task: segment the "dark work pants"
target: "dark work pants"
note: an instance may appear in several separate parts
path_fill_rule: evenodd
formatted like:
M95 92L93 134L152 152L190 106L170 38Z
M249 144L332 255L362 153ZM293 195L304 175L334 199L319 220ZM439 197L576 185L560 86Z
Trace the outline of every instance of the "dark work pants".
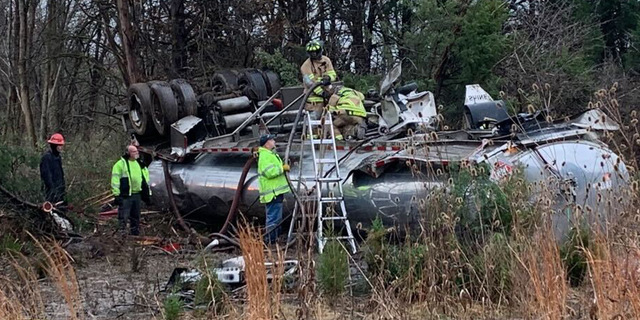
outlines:
M284 195L279 195L270 202L266 204L266 227L265 242L269 244L277 242L278 237L281 229L280 226L276 227L282 220L283 201Z
M118 209L118 215L119 229L123 231L126 230L126 223L129 219L130 227L130 235L139 235L140 214L141 206L141 197L139 193L135 193L130 196L126 197L122 197L122 205Z

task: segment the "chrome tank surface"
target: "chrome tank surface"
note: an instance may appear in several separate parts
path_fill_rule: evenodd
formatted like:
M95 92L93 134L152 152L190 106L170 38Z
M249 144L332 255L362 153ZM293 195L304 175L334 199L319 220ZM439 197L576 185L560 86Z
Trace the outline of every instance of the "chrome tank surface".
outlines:
M379 215L386 225L415 225L421 217L417 204L418 200L425 199L429 190L443 187L442 178L418 178L405 164L406 160L439 165L464 160L490 163L492 170L492 178L496 181L513 172L515 168L522 168L525 179L536 186L536 181L555 197L552 208L555 212L553 218L556 234L560 238L567 234L575 215L569 208L572 203L591 208L593 213L584 220L591 223L618 215L619 203L615 201L598 201L600 195L616 197L622 187L626 186L629 176L625 166L612 151L600 142L577 139L547 143L538 143L509 149L508 144L491 146L473 142L442 142L436 147L432 146L426 151L420 149L395 151L354 152L342 162L340 168L342 175L347 177L343 185L346 206L352 226L362 225L366 227ZM168 163L173 183L173 192L179 209L187 219L197 215L199 219L215 224L223 222L231 205L244 164L249 158L250 154L210 153L202 154L191 163ZM264 219L264 205L259 203L256 164L248 174L239 210L246 216ZM149 168L154 201L164 207L169 208L161 161L154 161ZM284 212L285 216L293 210L293 196L289 194L285 197ZM312 161L305 157L302 169L304 175L313 175ZM294 152L291 178L295 180L300 162ZM543 195L543 190L534 188L534 194ZM373 164L386 163L376 171ZM344 157L346 152L340 151L338 157Z
M555 195L555 199L551 199L553 204L554 213L552 217L556 238L561 239L565 237L570 229L575 223L588 224L598 223L602 226L606 226L605 221L614 221L624 205L624 201L620 201L621 190L628 185L629 174L624 164L617 155L602 144L585 140L576 140L550 143L529 149L525 152L517 153L510 157L512 162L522 168L526 180L534 186L534 194L544 195L548 194ZM582 212L575 212L575 205L583 208ZM547 194L539 188L547 188Z
M173 191L177 206L185 217L195 216L213 224L224 222L234 196L243 167L250 155L233 154L204 154L192 163L168 163L173 185ZM404 165L395 172L385 172L376 179L362 172L356 172L348 177L343 186L345 201L350 220L354 226L359 223L367 227L378 214L386 224L404 224L417 219L417 199L426 195L424 181L418 181ZM258 178L255 164L251 169L246 179L241 203L239 209L244 215L262 219L264 215L264 205L259 203ZM149 167L152 193L154 202L165 208L169 208L168 195L166 189L161 161L154 161ZM284 210L285 215L293 210L294 199L291 193L285 195ZM363 163L367 163L371 155L355 155ZM295 161L291 171L293 180L298 168L299 161ZM312 176L313 168L304 164L303 170ZM312 160L308 159L302 162L309 164ZM346 173L352 171L345 166ZM295 188L297 182L292 180Z

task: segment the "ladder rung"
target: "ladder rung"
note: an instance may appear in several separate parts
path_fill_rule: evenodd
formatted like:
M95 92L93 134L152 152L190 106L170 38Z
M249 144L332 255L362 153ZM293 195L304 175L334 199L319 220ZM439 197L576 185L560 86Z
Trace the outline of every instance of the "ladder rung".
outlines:
M332 158L321 158L316 160L316 163L321 164L335 164L337 162L336 159Z
M320 201L323 202L338 202L343 200L343 198L341 197L327 197L325 198L321 198Z
M347 220L347 218L343 216L333 216L329 217L324 217L320 218L324 221L333 220Z
M355 238L351 236L340 236L338 237L324 237L324 240L350 240Z
M333 140L331 139L310 139L305 141L305 144L309 144L311 143L314 145L331 145L333 144Z
M322 120L310 120L310 125L315 126L323 125L322 124ZM324 120L324 125L326 125L331 124L331 120L327 119Z

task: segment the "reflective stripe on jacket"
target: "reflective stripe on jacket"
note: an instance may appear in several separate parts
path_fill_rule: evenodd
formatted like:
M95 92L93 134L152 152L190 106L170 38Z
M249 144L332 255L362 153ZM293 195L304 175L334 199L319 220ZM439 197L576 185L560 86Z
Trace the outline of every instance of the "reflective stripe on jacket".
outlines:
M114 196L126 195L129 196L134 193L140 193L144 189L149 190L147 183L149 180L149 173L146 167L143 168L136 160L127 160L121 158L113 165L111 182L112 192Z
M283 171L283 162L276 152L260 147L258 151L258 166L260 201L262 203L270 203L276 196L289 192L289 186Z
M366 111L363 104L364 96L363 94L353 89L345 87L341 87L337 93L333 95L329 102L329 111L345 110L350 115L355 116L366 117Z

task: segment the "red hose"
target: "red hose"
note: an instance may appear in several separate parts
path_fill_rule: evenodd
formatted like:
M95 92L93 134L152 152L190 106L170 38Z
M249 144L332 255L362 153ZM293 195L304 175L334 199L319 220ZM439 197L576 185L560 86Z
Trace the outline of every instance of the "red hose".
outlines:
M252 166L255 160L254 157L250 157L245 164L242 171L230 209L226 220L224 224L218 234L225 234L228 228L237 215L238 207L244 190L244 186L248 173Z

